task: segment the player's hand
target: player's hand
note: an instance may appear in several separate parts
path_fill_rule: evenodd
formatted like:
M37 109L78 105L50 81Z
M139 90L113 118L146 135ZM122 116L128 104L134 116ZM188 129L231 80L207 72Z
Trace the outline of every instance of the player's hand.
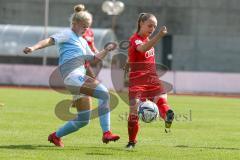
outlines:
M168 33L166 26L162 26L160 29L159 34L162 38L163 37Z
M105 50L109 52L115 50L117 47L117 43L113 42L108 42L110 43L107 43L104 47Z
M26 55L27 54L31 53L35 50L31 47L27 47L26 48L25 47L23 51Z

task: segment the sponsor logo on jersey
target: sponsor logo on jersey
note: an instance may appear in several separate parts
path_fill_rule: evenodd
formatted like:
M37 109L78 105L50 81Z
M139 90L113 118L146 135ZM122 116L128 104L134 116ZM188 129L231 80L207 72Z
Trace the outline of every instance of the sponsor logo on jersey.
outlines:
M154 56L154 49L152 48L145 53L145 58L148 58Z

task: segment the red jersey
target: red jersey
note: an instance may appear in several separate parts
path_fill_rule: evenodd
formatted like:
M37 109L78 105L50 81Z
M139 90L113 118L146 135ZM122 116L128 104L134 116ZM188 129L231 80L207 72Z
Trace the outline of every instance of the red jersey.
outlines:
M128 51L128 59L130 68L129 77L129 98L144 97L153 97L158 94L162 92L161 88L161 84L158 76L156 72L155 57L155 51L153 47L149 50L143 53L136 50L139 45L146 43L150 40L148 38L144 38L135 33L129 39L130 43Z
M83 36L83 37L87 42L91 50L95 53L96 52L94 44L94 34L92 29L90 28L88 28L82 36Z
M145 43L149 41L149 39L148 38L144 38L140 36L136 33L132 35L129 40L130 41L130 45L128 51L129 60L130 64L132 62L142 62L151 63L155 63L155 59L154 57L155 51L153 47L149 50L144 53L139 52L136 48L140 45Z
M135 33L129 38L130 43L128 51L128 59L130 67L130 71L129 75L130 79L132 77L143 75L147 73L156 73L155 66L155 59L154 54L155 56L155 51L153 47L149 50L143 53L137 51L137 47L140 45L145 43L149 41L149 39L148 38L144 38Z

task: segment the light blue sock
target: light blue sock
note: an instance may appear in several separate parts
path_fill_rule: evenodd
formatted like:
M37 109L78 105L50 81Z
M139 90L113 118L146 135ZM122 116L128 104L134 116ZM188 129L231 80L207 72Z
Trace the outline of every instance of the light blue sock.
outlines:
M98 98L98 112L100 120L100 125L102 129L103 132L110 131L110 113L109 104L110 98L109 93L106 87L101 84L99 84L96 88L96 89L93 95L96 98ZM75 120L68 121L64 126L57 130L56 135L58 137L62 137L67 135L78 130L79 129L85 126L89 123L90 113L90 111L82 111L85 113L80 112Z
M58 137L62 137L67 135L78 130L83 127L87 125L88 123L89 125L90 114L90 110L86 110L88 111L83 111L79 112L77 118L73 120L69 121L62 127L56 131L56 136Z
M109 107L108 109L109 104L100 99L98 101L99 106L98 107L98 113L100 120L100 125L102 129L103 132L110 131L110 112Z
M93 95L96 98L98 98L98 112L100 120L100 125L102 129L103 132L110 131L110 111L109 106L110 96L108 90L104 85L100 84L96 87L96 89Z

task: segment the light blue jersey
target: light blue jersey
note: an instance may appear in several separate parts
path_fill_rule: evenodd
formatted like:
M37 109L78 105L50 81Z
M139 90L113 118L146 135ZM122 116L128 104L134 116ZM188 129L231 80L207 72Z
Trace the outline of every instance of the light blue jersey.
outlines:
M64 80L65 87L69 90L71 94L76 95L81 94L81 88L89 77L85 75L86 73L85 64L85 60L88 60L94 58L94 54L89 47L86 40L79 36L70 29L68 29L56 34L49 37L53 38L58 47L59 53L59 65L60 71ZM98 112L100 123L103 133L110 133L110 109L109 105L110 97L108 90L105 86L99 83L93 88L89 88L94 92L88 95L93 97L98 98ZM62 137L74 132L85 126L89 123L91 110L86 110L82 111L78 111L76 118L67 122L66 124L56 131L56 137ZM103 142L106 143L110 141L119 139L119 135L114 137L118 139L111 139L103 137Z
M83 74L87 73L84 65L87 58L95 56L94 55L94 54L89 47L87 41L81 36L79 36L74 32L70 29L67 29L55 34L49 37L53 38L58 47L59 55L59 63L62 75L65 77L72 71L74 70L78 70L82 72Z

